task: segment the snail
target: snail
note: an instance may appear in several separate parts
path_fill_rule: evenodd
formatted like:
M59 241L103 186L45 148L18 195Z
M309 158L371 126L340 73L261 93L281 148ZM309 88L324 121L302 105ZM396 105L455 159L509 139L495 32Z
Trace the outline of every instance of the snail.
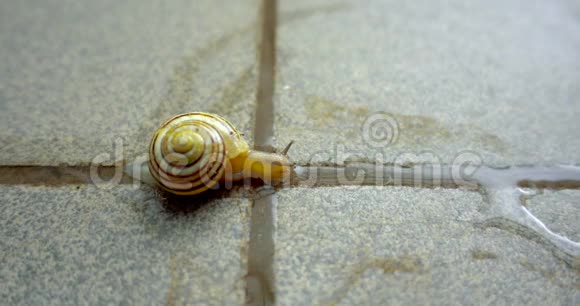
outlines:
M218 115L201 112L191 112L178 115L165 122L154 134L149 147L148 169L150 173L161 188L172 193L180 195L194 195L219 186L220 182L231 182L248 178L259 178L267 184L280 182L289 177L293 166L289 159L285 155L290 145L284 150L283 154L264 152L250 149L242 134L226 119Z

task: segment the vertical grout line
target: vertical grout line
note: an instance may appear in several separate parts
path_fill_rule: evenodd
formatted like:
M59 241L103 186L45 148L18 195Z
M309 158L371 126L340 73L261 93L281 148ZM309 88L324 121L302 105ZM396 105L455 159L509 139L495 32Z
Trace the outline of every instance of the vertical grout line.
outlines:
M258 80L256 97L257 101L255 115L254 138L254 145L256 149L268 151L272 151L274 145L273 141L274 115L273 98L275 87L276 44L277 8L277 0L262 0L261 19L261 28L259 51L259 67L258 71L259 75Z
M274 273L273 270L274 249L275 222L275 209L277 202L277 196L274 194L255 200L252 210L250 229L250 239L248 249L248 271L246 279L246 299L247 305L275 305Z
M246 296L246 305L275 305L275 297L273 263L274 257L274 238L276 230L275 218L277 198L275 194L255 200L251 209L250 232L247 259ZM263 151L274 151L273 137L274 131L274 109L273 100L275 85L276 43L277 9L277 0L262 0L261 6L260 43L258 48L259 56L258 80L256 97L257 101L256 106L254 132L254 148Z

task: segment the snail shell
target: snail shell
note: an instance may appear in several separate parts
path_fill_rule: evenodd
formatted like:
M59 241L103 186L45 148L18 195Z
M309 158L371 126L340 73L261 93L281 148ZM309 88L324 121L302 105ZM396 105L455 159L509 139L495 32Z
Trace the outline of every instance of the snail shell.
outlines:
M192 112L179 115L172 118L163 124L155 133L150 144L148 165L150 172L160 187L172 193L183 195L194 195L217 186L220 181L233 181L248 177L262 178L266 183L282 178L290 173L292 163L283 155L249 150L249 146L240 133L232 124L222 117L217 115L199 112Z

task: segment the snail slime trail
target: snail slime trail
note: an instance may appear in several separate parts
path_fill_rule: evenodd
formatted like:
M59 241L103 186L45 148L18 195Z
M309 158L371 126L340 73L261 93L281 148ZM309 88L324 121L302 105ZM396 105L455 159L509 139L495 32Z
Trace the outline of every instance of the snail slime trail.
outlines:
M534 195L525 191L522 187L557 189L580 188L580 166L560 166L542 167L522 166L503 168L493 168L481 166L421 165L410 167L364 163L354 163L339 167L309 166L295 166L295 186L311 186L372 185L379 186L392 185L396 186L462 188L480 192L488 204L482 212L483 216L481 220L472 220L477 224L486 227L495 227L510 231L540 244L551 250L554 255L576 269L580 269L580 244L550 230L524 206L526 200Z
M562 235L553 232L540 220L525 207L525 200L535 195L525 191L519 186L526 185L532 188L536 182L540 187L556 189L580 187L580 167L572 166L557 166L553 167L514 167L503 169L481 168L473 175L482 186L484 194L489 205L485 212L485 218L481 221L482 225L496 227L516 233L542 244L551 250L554 255L564 261L575 269L580 269L580 243L573 241Z
M227 120L217 115L198 112L193 112L175 116L163 124L154 134L150 146L147 167L129 167L128 174L141 173L138 178L145 181L152 181L162 189L178 195L194 195L236 180L259 178L267 185L276 185L293 173L293 186L329 186L386 185L424 187L466 188L481 193L487 202L481 220L473 220L477 225L497 227L516 233L547 247L559 258L576 268L580 269L580 244L550 230L524 206L525 201L531 197L522 187L559 189L568 188L580 188L580 168L575 166L519 166L500 169L476 165L469 163L458 165L421 164L410 167L364 163L349 163L342 167L294 166L284 154L251 150L239 131ZM270 212L265 219L273 220L275 212Z

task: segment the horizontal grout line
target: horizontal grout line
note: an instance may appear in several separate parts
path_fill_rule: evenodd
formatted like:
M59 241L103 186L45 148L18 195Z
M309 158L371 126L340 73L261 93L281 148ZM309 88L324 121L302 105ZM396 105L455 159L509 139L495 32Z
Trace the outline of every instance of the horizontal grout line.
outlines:
M487 186L502 187L510 186L524 188L549 189L580 189L580 167L529 167L525 166L500 169L491 168L483 166L479 167L466 167L450 165L443 165L423 164L410 167L395 165L388 165L364 163L346 165L342 167L334 166L295 166L295 176L291 183L292 186L301 187L338 186L401 186L423 188L459 188L477 190L483 185Z
M90 184L94 184L96 180L107 181L111 181L116 175L120 176L119 184L129 184L133 183L133 179L123 173L123 168L116 166L100 166L96 167L86 166L0 166L0 185L23 185L46 186L82 185Z
M341 166L306 166L296 165L293 177L286 183L278 187L285 188L308 187L369 186L399 186L425 188L461 188L470 187L476 190L479 186L479 182L475 179L464 180L461 184L454 180L450 172L452 168L444 165L435 165L448 170L439 173L433 172L434 165L424 165L411 168L393 165L357 164ZM0 166L0 185L64 186L69 185L87 185L114 181L119 184L132 184L138 182L123 172L123 165L111 166L40 166L28 165L26 166ZM513 167L511 172L516 172L517 187L528 188L553 189L580 189L580 178L565 176L562 169L555 168ZM506 169L494 169L487 175L488 179L510 175L510 170ZM251 183L240 182L234 185L243 185L255 187L261 186L253 179Z

